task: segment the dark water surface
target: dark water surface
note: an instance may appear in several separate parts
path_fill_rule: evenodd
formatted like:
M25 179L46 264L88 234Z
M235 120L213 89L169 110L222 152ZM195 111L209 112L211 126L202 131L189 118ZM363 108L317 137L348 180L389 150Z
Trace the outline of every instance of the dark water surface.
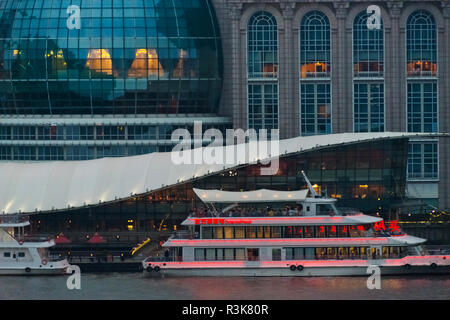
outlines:
M66 284L68 277L64 276L13 277L5 276L0 277L0 299L48 299L52 300L65 299L111 299L132 300L136 299L165 300L191 299L196 300L213 300L280 299L284 300L295 299L446 299L450 299L450 275L410 276L386 276L382 277L380 290L367 290L366 277L289 278L194 278L168 278L162 279L144 278L141 273L105 273L103 274L82 274L81 279L81 290L68 290Z

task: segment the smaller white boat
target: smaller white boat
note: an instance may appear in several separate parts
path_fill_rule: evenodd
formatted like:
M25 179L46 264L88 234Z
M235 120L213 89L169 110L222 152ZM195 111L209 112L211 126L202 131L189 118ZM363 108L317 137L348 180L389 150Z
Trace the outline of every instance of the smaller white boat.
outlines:
M42 238L33 238L25 235L24 229L31 224L26 216L19 215L0 215L0 275L38 275L65 274L69 265L67 260L52 260L49 253L49 248L55 245L54 240Z

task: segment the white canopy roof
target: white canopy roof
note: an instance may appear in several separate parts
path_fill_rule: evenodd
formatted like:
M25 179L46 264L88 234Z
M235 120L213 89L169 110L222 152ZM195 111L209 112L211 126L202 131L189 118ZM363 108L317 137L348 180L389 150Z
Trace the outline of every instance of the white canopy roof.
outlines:
M26 162L0 162L0 214L28 213L64 210L68 208L80 207L124 199L195 179L208 175L232 169L245 164L257 163L257 159L235 159L232 163L220 164L189 164L177 165L172 161L170 152L164 153L154 153L131 157L113 158L107 158L85 161ZM280 155L291 154L313 150L322 147L329 147L358 142L364 142L382 139L423 136L411 133L349 133L302 137L298 137L280 141ZM237 146L216 147L215 151L227 154L235 150ZM244 144L244 149L248 150L250 144Z
M277 191L265 189L243 192L236 192L216 190L206 190L193 188L193 190L200 199L205 203L239 203L272 202L288 202L305 200L309 190L308 189L295 191Z

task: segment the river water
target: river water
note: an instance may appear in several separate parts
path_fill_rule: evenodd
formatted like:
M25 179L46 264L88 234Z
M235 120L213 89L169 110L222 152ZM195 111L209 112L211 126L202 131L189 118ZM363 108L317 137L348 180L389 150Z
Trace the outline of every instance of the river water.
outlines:
M42 299L47 300L72 299L76 300L107 299L133 300L137 299L160 300L248 300L273 299L277 300L304 299L439 299L450 300L450 275L410 276L383 276L381 280L381 290L369 290L366 285L367 277L288 278L168 278L162 279L146 278L140 273L105 273L101 274L81 274L81 290L68 290L66 283L68 276L11 277L7 276L0 277L0 299Z

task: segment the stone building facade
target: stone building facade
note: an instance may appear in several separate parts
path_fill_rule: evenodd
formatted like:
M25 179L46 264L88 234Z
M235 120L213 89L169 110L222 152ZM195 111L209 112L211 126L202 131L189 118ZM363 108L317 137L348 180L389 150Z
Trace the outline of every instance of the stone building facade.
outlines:
M213 0L221 30L224 58L224 85L220 111L224 115L231 117L235 128L252 128L253 121L249 121L250 106L254 101L252 83L274 83L278 86L277 107L278 126L282 139L311 133L302 126L302 112L307 110L308 96L302 101L302 88L308 91L308 85L325 82L330 89L327 105L329 125L325 124L326 130L315 134L352 132L371 130L357 125L356 120L361 121L361 115L355 113L355 106L369 108L368 104L379 104L384 111L381 117L382 126L375 126L377 130L397 132L433 132L448 133L450 128L450 1L360 1L258 0ZM449 138L443 137L437 139L420 139L411 142L409 164L408 196L422 198L441 208L450 208L450 175ZM277 75L267 80L264 76L253 80L249 64L253 63L250 50L251 42L256 38L252 33L252 19L261 13L275 19L277 38ZM318 40L306 32L321 32L317 22L308 26L306 21L309 14L314 11L324 15L329 27L329 59L326 74L316 75L309 78L302 73L302 35L308 38L303 44L308 47L308 41ZM369 63L358 65L367 68L358 74L354 56L358 50L377 51L366 43L357 48L356 40L358 27L355 22L358 15L363 15L372 4L380 8L382 27L379 50L383 66L370 66L372 57L368 57ZM382 84L382 89L373 96L363 90L364 96L362 101L360 88L370 88L374 84ZM312 106L319 110L317 93ZM427 114L426 109L431 105L433 115ZM414 123L422 122L422 126L414 127ZM259 101L263 109L265 101ZM430 116L435 120L424 119ZM413 118L418 115L419 120Z

